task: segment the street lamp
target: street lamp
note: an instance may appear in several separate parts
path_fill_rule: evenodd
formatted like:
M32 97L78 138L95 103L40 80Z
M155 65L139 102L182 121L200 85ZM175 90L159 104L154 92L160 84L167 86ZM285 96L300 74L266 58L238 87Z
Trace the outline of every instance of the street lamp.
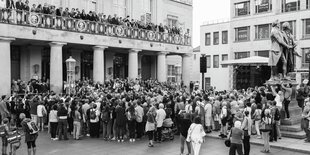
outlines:
M71 57L73 56L71 56L66 60L67 76L67 85L68 89L66 90L68 94L71 94L74 89L75 85L74 87L75 77L75 72L76 60Z

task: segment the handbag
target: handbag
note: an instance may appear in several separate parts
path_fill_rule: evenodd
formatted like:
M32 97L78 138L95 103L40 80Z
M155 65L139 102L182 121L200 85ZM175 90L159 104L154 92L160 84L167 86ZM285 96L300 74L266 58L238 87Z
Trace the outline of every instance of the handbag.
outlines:
M230 138L232 135L232 131L231 129L230 136L230 137L224 141L224 143L226 147L230 147L231 146L231 142Z

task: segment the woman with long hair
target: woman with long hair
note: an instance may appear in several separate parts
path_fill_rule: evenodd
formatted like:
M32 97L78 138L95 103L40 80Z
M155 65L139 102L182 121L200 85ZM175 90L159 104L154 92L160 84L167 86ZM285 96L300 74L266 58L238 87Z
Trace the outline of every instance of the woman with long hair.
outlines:
M145 130L148 136L149 140L149 145L147 146L152 147L153 147L154 132L156 128L156 119L155 121L156 113L156 109L154 106L150 108L146 115L147 116L147 120L145 128Z
M262 136L264 144L264 150L260 151L263 153L269 153L270 151L270 147L269 142L270 136L269 134L271 130L271 113L270 109L264 109L264 111L263 111L261 120L262 126L261 133L262 131Z
M130 140L128 141L132 142L135 142L135 138L136 122L137 113L134 106L135 105L130 105L127 113L128 124L129 136Z
M204 141L204 138L206 134L202 125L202 121L201 121L200 117L196 117L190 127L189 127L186 141L189 142L191 142L193 148L194 154L195 155L199 155L201 145Z

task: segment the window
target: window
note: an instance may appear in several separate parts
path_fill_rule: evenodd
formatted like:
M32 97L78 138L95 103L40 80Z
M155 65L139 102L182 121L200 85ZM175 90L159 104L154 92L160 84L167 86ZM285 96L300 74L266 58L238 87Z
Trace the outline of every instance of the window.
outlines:
M310 0L306 0L306 9L310 9Z
M177 27L178 19L178 17L177 16L169 15L167 17L168 22L168 26L170 27L174 27L172 26Z
M267 57L268 59L269 55L269 50L264 50L262 51L255 51L255 56Z
M250 52L248 51L246 52L235 52L235 59L240 59L250 57Z
M255 39L260 40L265 39L269 39L270 36L271 26L270 24L266 24L262 25L256 25L255 28Z
M222 44L227 44L228 42L228 31L222 31Z
M207 64L207 68L211 68L211 57L212 56L208 55L206 57Z
M211 85L211 78L210 77L206 77L205 80L205 88L206 90L210 90L212 88Z
M287 12L300 10L300 0L282 0L282 12Z
M196 54L194 54L194 60L196 60Z
M115 14L117 14L117 16L122 17L126 17L127 13L127 7L126 0L113 0L113 9Z
M225 61L229 60L228 59L228 54L222 54L222 62ZM227 68L228 65L222 65L222 68Z
M219 32L214 32L213 35L213 43L214 45L218 45L219 43Z
M259 13L268 12L272 10L272 4L271 0L255 0L255 13Z
M280 27L282 30L282 26L284 22L288 22L289 23L292 30L292 35L293 33L294 38L296 38L296 21L295 20L293 21L285 21L280 23Z
M238 3L235 4L235 16L240 16L249 15L250 13L250 2L248 1L244 2Z
M308 40L310 37L310 18L308 19L304 19L303 22L303 38L307 38Z
M219 68L219 55L214 55L213 58L213 68Z
M250 28L248 25L247 27L243 27L235 28L235 40L236 42L245 41L249 41L250 39Z
M211 34L210 33L206 33L205 36L205 45L207 46L211 44Z
M302 68L309 68L309 63L306 62L306 53L309 53L310 51L310 47L308 48L302 48Z
M174 70L174 65L168 65L168 74L166 75L171 76L173 76L175 71Z

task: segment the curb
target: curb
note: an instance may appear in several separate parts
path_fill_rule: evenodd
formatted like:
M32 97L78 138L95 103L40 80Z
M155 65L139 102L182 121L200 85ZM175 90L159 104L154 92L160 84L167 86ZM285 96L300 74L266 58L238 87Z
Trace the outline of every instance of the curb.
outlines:
M284 150L288 150L289 151L301 153L310 154L310 150L304 150L292 148L287 147L283 146L278 146L270 144L270 147L273 148ZM250 145L251 144L259 146L263 146L263 144L258 142L254 142L250 141ZM206 134L208 135L205 136L211 138L215 139L219 139L223 140L222 138Z

